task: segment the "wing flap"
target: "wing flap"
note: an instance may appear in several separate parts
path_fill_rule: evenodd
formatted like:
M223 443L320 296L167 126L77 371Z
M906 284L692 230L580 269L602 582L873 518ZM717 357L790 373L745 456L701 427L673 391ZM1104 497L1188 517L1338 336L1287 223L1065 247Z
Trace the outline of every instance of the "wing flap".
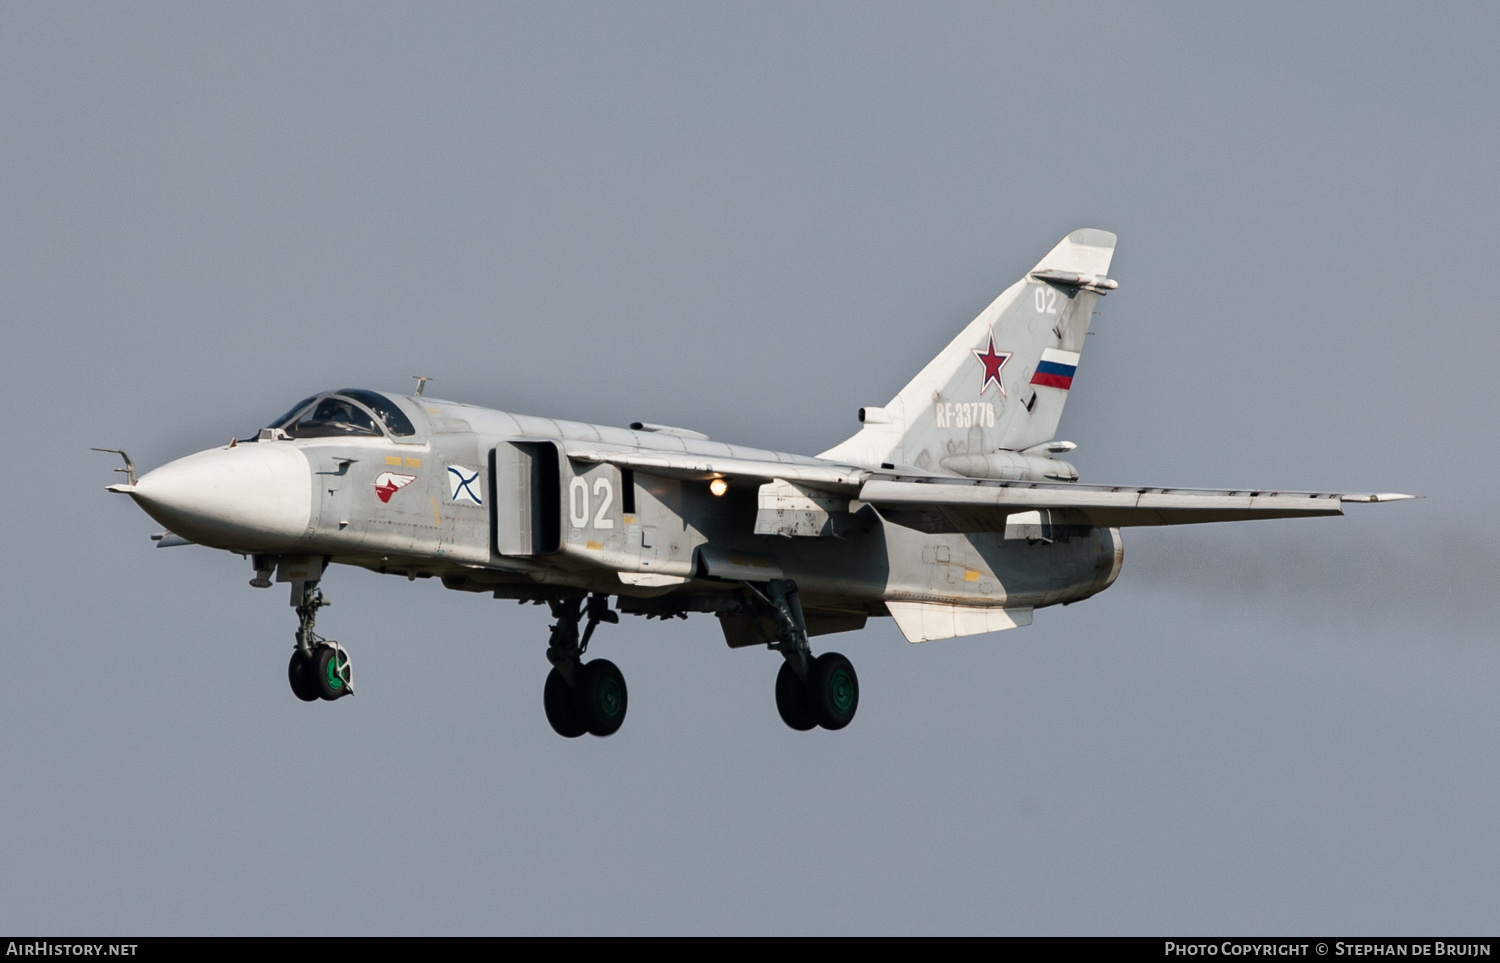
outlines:
M1064 485L1033 483L991 484L914 482L873 479L861 486L860 500L874 504L890 521L927 532L1002 531L1008 515L1044 509L1076 512L1095 527L1147 526L1342 515L1344 501L1387 501L1409 496L1267 491L1240 491Z

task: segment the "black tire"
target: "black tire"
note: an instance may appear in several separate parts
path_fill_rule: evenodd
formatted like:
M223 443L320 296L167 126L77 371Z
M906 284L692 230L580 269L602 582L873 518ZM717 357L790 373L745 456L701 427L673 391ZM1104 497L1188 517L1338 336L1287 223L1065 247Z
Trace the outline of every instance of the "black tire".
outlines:
M316 701L321 697L312 675L313 668L311 659L298 650L294 650L288 666L288 680L294 695L300 700L306 702Z
M549 723L556 733L566 738L576 738L584 734L587 730L586 724L578 708L578 700L574 691L567 683L556 667L549 671L544 687L544 708Z
M618 667L608 660L596 659L582 666L581 681L577 692L580 710L588 732L596 736L603 737L611 735L619 729L624 720L628 706L628 695L624 678Z
M790 663L783 661L777 676L775 689L778 712L787 726L796 731L808 731L817 726L817 720L809 704L807 687L797 676Z
M333 701L350 694L350 670L347 655L330 645L321 645L314 652L312 663L313 670L311 681L319 697L327 701Z
M819 725L830 730L842 729L852 721L858 707L858 680L851 662L841 654L829 652L820 656L814 661L808 681L810 707Z

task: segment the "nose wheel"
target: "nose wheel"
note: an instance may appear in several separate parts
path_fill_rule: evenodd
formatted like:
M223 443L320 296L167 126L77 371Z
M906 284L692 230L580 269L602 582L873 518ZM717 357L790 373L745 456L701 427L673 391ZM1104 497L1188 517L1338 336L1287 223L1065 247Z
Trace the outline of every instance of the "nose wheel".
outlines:
M300 700L308 702L321 700L332 701L352 693L352 666L347 652L336 642L324 641L309 654L295 650L288 665L288 679L293 692Z
M314 626L317 610L331 603L313 583L303 586L301 599L296 608L299 619L295 649L288 664L288 681L294 695L304 702L333 701L352 694L352 665L347 651L337 642L323 638L315 633Z
M300 700L306 702L316 701L321 697L313 676L314 669L311 658L300 651L293 651L288 667L288 680L293 693Z

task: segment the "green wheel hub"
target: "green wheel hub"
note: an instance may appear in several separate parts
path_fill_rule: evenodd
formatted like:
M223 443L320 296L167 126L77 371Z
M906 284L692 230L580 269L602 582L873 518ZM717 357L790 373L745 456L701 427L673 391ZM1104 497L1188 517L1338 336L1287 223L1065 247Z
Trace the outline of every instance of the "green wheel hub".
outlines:
M326 681L329 688L336 690L342 689L345 684L342 674L343 668L346 661L336 655L328 661L326 667Z
M318 695L323 699L331 701L352 693L350 660L347 654L333 642L319 646L316 657L312 664L308 666L308 676L318 691Z
M838 713L843 714L849 712L855 700L855 689L853 680L847 670L842 667L830 674L828 681L828 694L833 707Z
M613 719L622 712L624 705L623 695L619 686L614 678L605 678L600 682L597 694L598 706L601 715Z
M616 666L607 660L597 659L581 666L581 675L576 696L579 713L586 723L587 731L596 736L609 736L619 729L625 717L628 704L628 694L624 678Z
M814 660L809 672L808 682L810 689L812 714L823 728L833 730L841 729L849 724L858 708L859 696L859 683L854 669L848 659L840 654L828 652Z

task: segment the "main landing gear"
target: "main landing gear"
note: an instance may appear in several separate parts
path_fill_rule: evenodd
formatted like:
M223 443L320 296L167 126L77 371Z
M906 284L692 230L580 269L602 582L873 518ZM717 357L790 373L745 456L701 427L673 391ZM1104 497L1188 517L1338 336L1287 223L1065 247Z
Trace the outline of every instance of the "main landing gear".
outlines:
M857 709L859 693L857 676L850 660L838 653L829 652L815 658L811 656L805 622L796 585L789 579L767 582L765 595L755 591L773 610L777 627L777 641L769 646L782 654L785 660L777 674L775 689L777 707L783 721L793 730L806 731L818 726L831 730L842 729L851 722Z
M619 614L610 609L607 595L593 594L586 601L570 599L548 602L556 623L552 626L547 657L553 666L547 677L543 692L545 713L552 728L561 736L574 739L586 732L601 737L613 734L625 720L628 698L625 681L619 669L609 660L596 659L586 663L581 659L599 622L618 623ZM580 638L579 623L586 618L586 625Z
M293 596L299 620L295 648L288 666L288 679L293 693L304 702L320 700L333 701L352 694L352 668L348 654L339 643L320 637L313 631L317 610L331 604L313 581L294 583Z

